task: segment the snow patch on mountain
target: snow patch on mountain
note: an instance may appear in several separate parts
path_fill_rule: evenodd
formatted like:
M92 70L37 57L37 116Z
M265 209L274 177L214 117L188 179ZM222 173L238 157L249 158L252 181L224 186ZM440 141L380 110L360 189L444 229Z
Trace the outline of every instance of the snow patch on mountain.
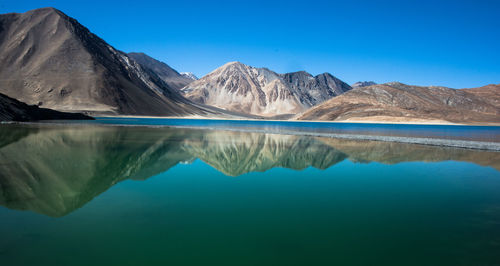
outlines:
M185 77L189 78L193 80L197 80L199 79L196 75L191 72L181 72L180 74Z

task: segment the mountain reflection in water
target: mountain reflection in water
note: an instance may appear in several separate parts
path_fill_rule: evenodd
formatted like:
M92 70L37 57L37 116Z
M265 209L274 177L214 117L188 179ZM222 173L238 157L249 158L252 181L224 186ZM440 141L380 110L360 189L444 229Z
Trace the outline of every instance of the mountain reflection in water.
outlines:
M3 125L0 129L0 204L11 209L28 210L50 216L58 217L63 216L81 207L117 183L126 179L143 180L167 171L172 167L180 163L193 161L199 159L228 176L238 176L251 172L263 172L276 167L300 170L311 166L320 169L325 169L345 160L364 163L375 162L390 164L411 161L435 162L451 160L469 162L484 166L490 166L500 171L500 153L471 150L385 142L341 140L337 139L241 132L168 128L122 127L100 126L55 126Z

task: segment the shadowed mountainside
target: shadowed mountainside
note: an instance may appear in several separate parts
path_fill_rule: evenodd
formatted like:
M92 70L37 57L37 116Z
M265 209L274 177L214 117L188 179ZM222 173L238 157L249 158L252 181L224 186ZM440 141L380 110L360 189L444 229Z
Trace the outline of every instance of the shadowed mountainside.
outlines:
M14 13L0 15L0 92L28 104L33 104L61 111L84 112L99 114L158 115L166 116L177 115L204 114L213 112L191 102L183 97L153 72L142 69L140 65L123 53L114 48L72 18L53 8L42 8L20 14Z
M157 60L143 53L128 53L128 56L134 60L141 65L142 69L152 74L152 75L156 75L171 88L178 90L182 88L197 79L193 76L185 75L181 74L171 67L165 63Z

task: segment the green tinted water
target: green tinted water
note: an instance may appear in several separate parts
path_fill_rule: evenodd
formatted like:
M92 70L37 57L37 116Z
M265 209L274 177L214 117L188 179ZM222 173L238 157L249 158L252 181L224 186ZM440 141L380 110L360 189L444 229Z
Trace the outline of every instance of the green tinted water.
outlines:
M318 265L500 265L500 153L393 143L345 140L239 132L179 129L87 126L0 126L0 227L0 265Z

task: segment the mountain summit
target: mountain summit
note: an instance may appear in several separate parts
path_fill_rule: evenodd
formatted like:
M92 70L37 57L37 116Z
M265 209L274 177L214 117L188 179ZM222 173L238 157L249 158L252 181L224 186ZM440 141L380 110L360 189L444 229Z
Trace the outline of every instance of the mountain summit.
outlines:
M125 114L136 115L183 115L204 113L205 110L181 96L177 91L165 82L155 73L146 70L124 53L115 49L72 18L53 8L42 8L20 14L14 13L0 15L0 92L28 104L34 104L62 111L83 111L91 113Z
M181 90L186 97L196 102L214 106L228 110L263 116L272 116L299 113L313 106L351 89L351 87L327 73L319 75L315 77L306 72L299 72L283 74L278 74L266 68L256 68L237 62L230 62L217 69L198 80L191 83Z

